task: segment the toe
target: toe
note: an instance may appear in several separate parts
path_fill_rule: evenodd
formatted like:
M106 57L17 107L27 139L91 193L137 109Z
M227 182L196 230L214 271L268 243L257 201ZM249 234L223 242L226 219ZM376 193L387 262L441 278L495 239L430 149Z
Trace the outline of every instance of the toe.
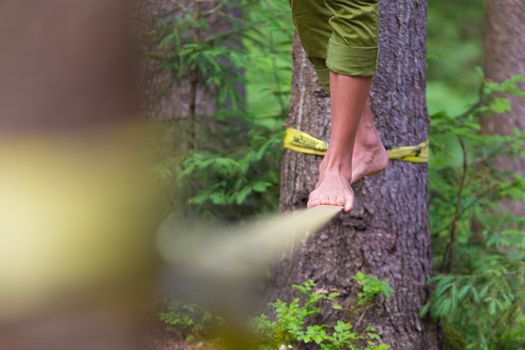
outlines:
M345 205L345 199L342 197L337 197L336 200L336 205L343 206Z
M347 212L351 211L353 207L353 199L351 198L347 198L344 205L344 210Z
M333 206L337 205L337 196L335 195L333 195L329 197L329 201L330 205L334 205Z
M321 204L320 201L319 197L315 196L313 197L311 196L308 201L307 203L307 207L309 208L317 206Z
M320 203L325 205L329 205L330 203L330 199L328 195L321 195L320 198Z

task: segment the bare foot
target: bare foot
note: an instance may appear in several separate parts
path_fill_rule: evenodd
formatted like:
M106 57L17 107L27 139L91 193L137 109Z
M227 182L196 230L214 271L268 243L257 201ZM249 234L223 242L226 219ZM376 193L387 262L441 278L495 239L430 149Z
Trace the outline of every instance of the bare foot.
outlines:
M351 168L352 166L351 185L366 176L373 176L383 171L387 166L389 161L387 152L379 137L375 128L369 127L360 127L360 130L356 138L356 142L354 145ZM320 166L320 178L316 185L316 189L320 184L326 171L326 162L323 160Z
M320 205L324 205L343 206L345 211L349 211L353 208L354 196L353 191L350 185L350 180L348 176L344 176L340 171L326 171L321 176L315 190L310 193L309 199L307 207L312 207Z
M388 154L380 139L379 135L375 126L373 114L368 102L363 112L358 128L354 145L352 157L352 178L351 183L355 183L365 176L373 176L383 171L388 166Z
M319 180L314 191L310 193L309 200L307 206L311 207L322 205L342 206L345 211L350 211L354 203L354 195L351 184L353 174L352 167L354 151L354 146L358 140L359 130L368 125L374 126L372 113L367 99L372 81L372 77L354 77L340 74L330 71L330 92L332 121L329 147L321 164ZM365 132L363 142L367 141L368 137Z
M375 143L369 144L361 144L356 143L354 146L351 183L355 183L365 176L373 176L383 171L388 166L388 155L386 150L377 136Z

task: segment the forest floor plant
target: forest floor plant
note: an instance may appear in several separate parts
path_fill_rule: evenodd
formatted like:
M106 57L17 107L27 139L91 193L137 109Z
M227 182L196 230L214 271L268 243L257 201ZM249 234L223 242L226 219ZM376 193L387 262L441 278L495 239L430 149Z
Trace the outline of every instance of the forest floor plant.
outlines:
M353 315L359 318L359 314L371 307L380 295L386 299L394 292L387 282L377 279L373 276L358 272L354 277L361 286L361 290L356 299L356 305L346 311L338 302L339 293L335 292L328 292L316 287L315 282L308 280L302 284L293 286L297 294L289 303L279 299L269 304L272 317L262 314L252 320L252 333L251 337L257 339L257 350L300 349L307 345L310 349L327 350L389 350L389 345L381 342L381 338L374 326L368 325L358 332L348 319L339 319L332 323L324 323L319 321L322 317L322 307L327 306L340 311L346 315ZM160 315L162 321L176 329L179 335L183 336L188 342L207 342L210 348L223 349L221 338L205 339L210 334L216 334L208 330L223 321L211 313L203 310L195 305L185 305L179 302L174 302L167 310Z

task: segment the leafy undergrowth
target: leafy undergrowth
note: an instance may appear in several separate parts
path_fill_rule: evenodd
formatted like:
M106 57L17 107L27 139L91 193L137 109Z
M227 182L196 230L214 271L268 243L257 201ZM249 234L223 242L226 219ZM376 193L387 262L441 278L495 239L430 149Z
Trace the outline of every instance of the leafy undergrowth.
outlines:
M373 306L380 296L388 298L394 291L386 281L379 280L372 276L359 272L354 277L361 287L361 291L356 298L357 302L350 310L346 310L338 303L339 293L335 292L329 292L317 287L313 281L309 280L299 285L294 285L295 295L289 303L279 299L271 303L269 313L272 317L262 314L252 319L248 338L255 339L250 346L242 345L243 350L270 350L301 349L306 346L310 349L325 350L387 350L391 346L381 341L381 337L374 325L368 325L361 331L356 330L354 326L347 318L325 323L320 322L323 306L328 306L345 314L353 314L360 318L367 308ZM214 329L229 329L224 327L223 320L209 312L201 309L197 305L173 302L167 311L163 312L159 317L168 325L175 328L176 332L192 344L197 344L202 349L214 349L237 350L242 347L223 345L227 342Z
M430 208L434 270L438 273L430 279L434 290L430 300L420 311L421 316L429 314L442 323L446 338L453 349L525 349L525 235L525 218L511 213L502 203L525 200L525 179L499 165L503 158L510 160L525 156L525 131L516 128L511 135L489 134L481 133L483 120L511 110L510 96L525 97L525 92L518 87L524 77L517 76L499 83L484 80L480 88L478 101L460 115L452 116L442 112L432 116L430 133L432 153L429 171Z

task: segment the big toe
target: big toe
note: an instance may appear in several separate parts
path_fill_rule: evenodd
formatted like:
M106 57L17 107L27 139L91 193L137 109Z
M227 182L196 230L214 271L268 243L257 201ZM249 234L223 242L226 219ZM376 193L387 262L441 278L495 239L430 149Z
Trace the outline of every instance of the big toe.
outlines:
M307 203L307 207L309 208L321 205L321 201L319 197L319 196L314 195L310 195L309 199Z
M345 199L344 206L344 211L348 212L352 210L353 208L353 201L354 203L353 197L348 197Z

